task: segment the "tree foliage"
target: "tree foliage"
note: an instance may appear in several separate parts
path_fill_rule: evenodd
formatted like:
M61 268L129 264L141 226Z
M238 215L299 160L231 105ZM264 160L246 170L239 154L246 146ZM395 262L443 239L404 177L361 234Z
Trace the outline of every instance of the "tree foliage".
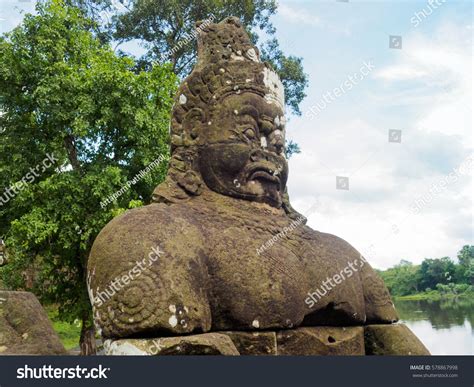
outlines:
M161 163L142 178L129 185L122 195L103 209L100 204L161 155L168 154L168 121L177 80L169 65L155 65L144 71L136 71L136 63L130 58L116 55L108 45L104 45L89 32L91 23L78 9L67 6L60 0L36 5L37 15L26 15L21 25L0 38L0 135L0 196L0 237L5 238L10 263L0 270L5 285L11 288L33 290L45 302L58 304L61 319L69 321L83 320L83 330L91 328L91 309L85 285L85 268L92 243L102 227L117 214L148 200L153 189L163 178L167 167L166 162Z
M276 0L121 0L67 0L72 4L76 5L102 23L101 12L107 11L112 16L112 22L100 28L100 35L122 42L137 39L147 51L141 59L142 65L147 65L164 57L168 58L176 74L183 78L191 71L196 59L196 45L194 41L178 46L178 42L193 34L196 21L212 19L216 22L230 16L237 16L246 27L254 42L261 49L262 59L271 63L280 76L285 89L286 102L294 114L301 114L299 105L306 95L304 91L308 84L307 77L303 70L302 59L294 56L287 56L280 49L275 34L276 30L271 22L271 16L277 12ZM270 38L261 44L259 42L259 31Z
M422 263L419 270L420 274L420 284L423 289L430 288L435 288L437 284L441 284L445 285L451 282L454 282L455 266L452 260L448 257L442 257L444 258L432 259L425 259Z
M436 289L441 293L461 293L469 289L470 285L474 285L472 275L473 271L474 246L470 245L466 245L458 252L458 263L454 262L448 257L433 259L426 259L419 265L413 265L409 261L403 260L397 265L380 273L392 295L399 296L411 295L423 291L431 291Z
M390 269L383 273L384 280L392 295L397 295L402 296L418 292L419 284L418 267L413 265L409 262L402 260L400 264L395 266L394 268Z
M457 279L461 282L465 282L474 285L474 245L466 245L460 250L457 256L459 265L457 272Z

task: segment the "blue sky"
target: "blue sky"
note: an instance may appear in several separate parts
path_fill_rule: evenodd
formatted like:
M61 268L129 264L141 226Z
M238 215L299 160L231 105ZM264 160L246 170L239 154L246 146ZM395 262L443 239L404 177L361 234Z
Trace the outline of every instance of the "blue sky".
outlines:
M304 68L309 77L308 95L301 105L302 117L289 116L286 135L298 143L303 151L290 160L289 192L294 207L303 213L317 200L318 207L309 217L309 225L318 230L335 234L345 239L365 255L375 268L387 268L406 258L416 263L427 257L454 256L463 244L472 244L472 5L470 1L296 1L281 0L277 16L272 18L283 52L303 58ZM34 3L15 0L0 0L0 32L6 32L22 21L20 10L32 11ZM336 176L348 177L350 190L336 189ZM401 49L389 48L389 35L402 36ZM402 142L389 142L389 130L397 130L394 137ZM346 80L351 87L340 88ZM137 52L135 45L127 45L131 49ZM325 94L330 103L323 103Z
M302 105L303 117L291 117L287 127L288 136L300 144L303 152L290 160L289 190L294 206L303 212L315 195L321 207L309 217L309 223L313 228L341 236L366 255L375 268L385 268L405 259L418 263L425 257L454 256L461 245L472 242L472 2L440 2L432 6L426 1L317 2L281 1L275 24L284 51L304 58L304 66L310 81L307 96ZM374 69L351 89L332 101L314 117L308 111L350 75L358 72L363 62L370 62ZM336 190L336 176L349 176L349 190ZM389 49L389 35L402 36L402 49ZM401 143L388 143L389 129L401 130ZM461 164L469 172L458 175L457 179L445 177Z

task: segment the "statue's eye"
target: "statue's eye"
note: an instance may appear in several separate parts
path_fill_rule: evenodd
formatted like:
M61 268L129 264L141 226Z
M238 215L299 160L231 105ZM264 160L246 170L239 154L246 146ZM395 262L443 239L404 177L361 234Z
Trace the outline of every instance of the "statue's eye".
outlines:
M275 127L274 126L272 123L266 120L262 120L260 123L260 129L263 134L268 135L273 131Z
M247 114L238 117L238 131L246 137L246 139L252 141L258 137L258 133L259 131L258 127L257 122L253 117Z
M254 128L250 127L246 127L243 132L246 137L251 140L256 138L256 134Z

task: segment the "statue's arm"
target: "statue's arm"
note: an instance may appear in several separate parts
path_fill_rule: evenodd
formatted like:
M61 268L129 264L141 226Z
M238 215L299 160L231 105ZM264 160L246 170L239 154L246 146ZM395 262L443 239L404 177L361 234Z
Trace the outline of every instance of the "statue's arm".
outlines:
M162 204L155 204L131 210L112 220L101 232L94 243L88 263L88 279L89 295L93 304L95 321L105 337L128 337L136 333L163 334L179 335L199 331L209 331L211 324L211 317L207 294L208 272L204 263L205 257L204 243L199 229L179 207Z
M367 261L354 247L344 240L336 236L311 230L312 240L312 248L314 253L313 278L318 278L318 270L324 273L324 279L327 275L332 278L337 273L339 279L344 279L330 289L332 290L317 304L330 300L341 310L345 309L347 313L365 323L389 323L397 321L398 317L388 291L383 281Z

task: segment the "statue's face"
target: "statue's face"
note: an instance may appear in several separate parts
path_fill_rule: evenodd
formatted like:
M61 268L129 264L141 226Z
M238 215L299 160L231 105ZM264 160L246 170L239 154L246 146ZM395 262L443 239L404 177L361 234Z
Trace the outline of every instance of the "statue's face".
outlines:
M214 110L207 128L203 129L199 158L201 173L208 187L217 192L229 196L266 203L280 208L288 174L288 166L284 155L285 135L285 120L283 110L273 103L269 103L261 96L248 92L240 94L233 94L225 98L219 106Z

